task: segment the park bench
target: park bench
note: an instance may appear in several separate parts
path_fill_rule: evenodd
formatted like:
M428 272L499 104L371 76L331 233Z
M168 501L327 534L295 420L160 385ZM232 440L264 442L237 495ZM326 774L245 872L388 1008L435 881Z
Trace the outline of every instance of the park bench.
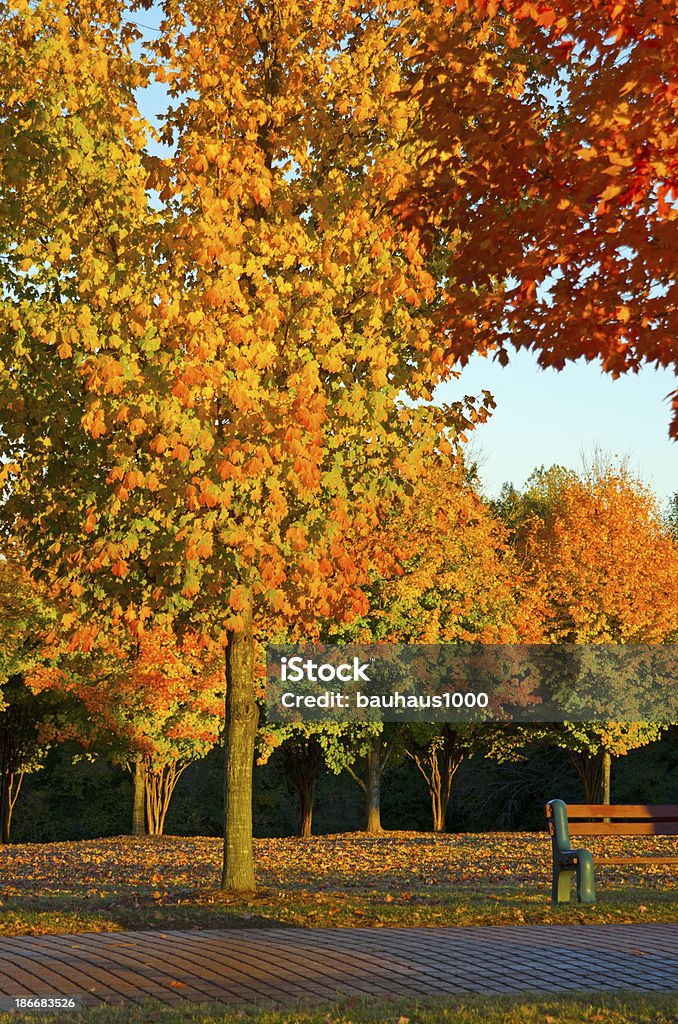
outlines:
M638 805L566 804L561 800L555 799L547 802L546 811L552 843L552 904L569 903L572 874L576 874L578 900L583 903L595 903L594 865L592 852L583 849L573 849L569 835L678 835L678 805ZM598 857L597 864L675 864L678 868L678 856L651 856Z

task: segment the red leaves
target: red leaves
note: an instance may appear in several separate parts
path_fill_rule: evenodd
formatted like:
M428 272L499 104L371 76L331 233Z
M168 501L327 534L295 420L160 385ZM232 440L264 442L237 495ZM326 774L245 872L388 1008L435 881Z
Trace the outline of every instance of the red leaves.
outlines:
M509 343L537 351L540 364L558 366L582 356L596 360L612 375L633 371L642 360L671 368L676 363L677 305L669 299L675 261L665 259L675 233L678 129L675 114L675 36L667 27L675 11L670 0L647 5L610 0L582 6L569 0L548 3L507 0L499 16L495 5L479 2L451 5L457 13L469 9L475 20L455 20L444 6L431 18L436 27L421 61L429 67L415 74L410 93L421 109L420 132L429 154L394 204L405 224L437 223L449 236L450 280L455 281L445 323L449 361L489 348L500 352ZM620 328L611 311L624 304L633 312ZM678 417L670 429L678 437ZM482 79L495 83L488 92Z

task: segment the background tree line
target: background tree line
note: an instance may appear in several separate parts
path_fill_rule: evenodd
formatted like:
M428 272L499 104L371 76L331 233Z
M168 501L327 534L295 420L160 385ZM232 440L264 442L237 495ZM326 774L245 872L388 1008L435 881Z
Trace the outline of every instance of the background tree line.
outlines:
M372 574L368 610L347 628L326 621L320 635L335 642L508 643L672 643L678 638L678 545L671 507L663 517L651 492L621 466L599 463L579 475L558 467L536 470L522 492L507 484L498 499L489 503L478 494L473 471L426 481L409 517L392 517L390 543L400 546L398 570ZM154 834L163 832L173 793L183 773L218 744L223 725L222 653L190 636L157 629L133 644L121 631L106 636L87 653L71 648L58 622L69 612L19 566L16 551L0 564L3 683L1 721L3 836L8 841L11 818L23 780L49 764L45 779L103 779L124 792L120 776L100 767L105 762L127 772L132 786L131 831ZM609 802L612 760L660 739L670 723L518 726L462 725L269 725L263 720L257 734L256 759L295 796L299 834L311 835L317 785L327 793L330 775L341 776L364 804L363 828L380 830L382 793L398 777L413 792L413 774L428 797L429 827L442 832L449 823L448 810L461 770L469 762L490 761L500 773L488 790L500 792L502 776L529 793L540 789L539 766L568 765L578 775L586 801ZM25 807L45 792L45 784L36 779ZM275 786L260 782L259 812ZM266 818L278 829L290 818L279 811ZM191 821L213 821L215 798L211 781L210 812ZM488 817L497 824L516 818L495 810ZM507 803L524 808L523 797L507 794Z

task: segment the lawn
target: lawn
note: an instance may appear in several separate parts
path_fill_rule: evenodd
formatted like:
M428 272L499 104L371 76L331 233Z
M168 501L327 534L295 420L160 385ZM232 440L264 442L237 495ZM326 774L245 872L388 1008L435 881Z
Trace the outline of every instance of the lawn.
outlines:
M400 999L360 1001L351 1000L318 1008L275 1011L257 1009L245 1010L227 1010L222 1007L184 1006L174 1009L154 1004L138 1007L113 1008L109 1007L69 1012L66 1018L70 1024L244 1024L366 1024L675 1024L678 1014L678 997L671 995L644 995L622 994L618 996L566 996L538 997L529 1001L519 997L465 998L461 1000L457 997L414 1002ZM0 1013L0 1024L54 1024L54 1014L7 1015Z
M258 886L256 894L226 897L218 891L222 841L211 838L159 837L122 837L76 842L0 847L0 931L1 935L134 929L257 927L286 925L311 927L404 926L653 921L678 921L678 874L674 865L598 867L598 903L592 907L550 905L550 842L544 833L441 834L394 832L372 837L359 833L324 836L306 840L287 838L255 840ZM586 842L596 857L644 854L676 855L676 839L671 837L593 837Z

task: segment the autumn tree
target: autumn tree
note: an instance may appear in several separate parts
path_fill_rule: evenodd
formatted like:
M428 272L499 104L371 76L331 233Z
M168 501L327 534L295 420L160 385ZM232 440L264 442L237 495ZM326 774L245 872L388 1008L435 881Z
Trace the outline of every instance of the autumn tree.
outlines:
M150 834L162 834L170 801L180 777L191 764L208 753L218 740L223 723L223 666L213 653L185 637L180 645L171 632L154 630L140 640L131 671L127 677L128 694L139 693L143 702L143 715L136 715L137 746L143 757L143 763L147 826Z
M406 729L404 743L407 754L412 760L424 779L430 796L434 832L445 832L446 820L453 782L458 770L466 757L477 752L485 731L482 726L444 723L440 726L413 724Z
M327 624L321 634L332 643L532 643L542 638L540 610L534 591L521 576L520 566L508 542L508 531L474 489L467 469L432 464L426 476L416 482L414 495L406 510L387 515L375 539L382 553L382 569L372 569L364 591L369 604L368 611L348 625ZM407 755L415 762L429 790L435 831L443 830L453 779L464 758L483 749L487 730L474 726L447 723L402 726L375 724L346 724L265 725L263 750L283 742L283 753L293 736L296 774L303 767L306 792L311 793L312 779L308 754L320 754L332 772L346 771L364 793L366 831L381 832L380 795L383 772ZM514 753L518 748L515 738L506 746Z
M430 271L417 229L405 229L389 207L418 155L408 133L416 112L402 94L402 68L417 39L409 8L391 3L164 2L162 28L139 57L139 33L123 0L78 0L66 7L51 0L13 0L0 15L5 168L0 402L9 499L3 507L4 520L21 526L37 565L49 566L74 601L74 640L87 648L101 625L123 621L140 635L151 618L182 619L224 643L226 655L226 826L223 885L240 891L253 888L251 778L256 726L253 632L263 616L274 614L301 629L319 617L349 618L364 611L368 560L357 544L349 558L344 539L375 531L385 510L400 504L434 451L450 456L456 436L484 413L469 403L444 408L422 403L448 371L431 336L442 289ZM171 106L161 117L160 140L171 149L165 158L149 156L150 127L139 114L139 92L153 78L167 82Z
M662 643L678 629L678 548L663 523L657 500L651 490L624 468L594 466L580 476L572 475L562 486L546 520L535 520L529 541L534 575L544 580L548 606L546 622L550 637L558 643Z
M643 362L673 368L677 362L675 224L678 213L677 125L675 99L676 41L673 0L607 0L586 4L563 0L535 3L515 0L439 0L432 6L429 28L411 64L409 91L420 107L418 132L428 149L400 196L399 209L406 223L443 236L447 248L451 295L440 321L441 358L466 360L473 352L494 353L505 364L510 346L533 349L540 365L559 368L582 355L613 375L636 371ZM672 434L678 437L678 396L675 392Z
M536 584L541 589L545 605L545 636L548 642L574 644L660 644L673 641L678 633L678 544L666 528L653 493L622 467L595 465L583 475L559 475L560 484L545 502L544 484L553 483L553 474L539 474L531 486L535 492L541 489L543 517L533 514L523 532L524 549ZM660 736L661 723L602 723L598 725L569 724L555 731L555 738L568 750L583 782L588 802L609 802L611 759ZM624 681L621 670L614 674Z
M382 832L381 805L382 782L385 771L403 757L403 751L401 730L395 724L375 722L371 724L345 726L341 732L335 735L326 755L329 767L336 773L345 770L363 793L365 811L365 831L373 834Z
M299 835L305 838L312 836L312 826L316 784L323 762L322 750L315 729L299 726L289 727L289 735L282 740L281 753L286 776L291 782L298 799L299 807Z
M169 805L177 783L188 766L209 752L217 741L223 721L223 674L221 658L189 636L180 641L171 631L154 628L132 642L124 633L101 634L96 645L87 653L60 651L51 666L38 667L28 678L35 691L67 694L72 703L68 714L55 727L55 740L74 740L89 756L101 754L130 771L133 781L132 834L162 834Z
M343 641L431 644L470 643L505 644L537 642L542 637L541 612L537 593L521 575L521 568L508 541L508 532L475 490L464 467L431 466L428 474L417 483L416 496L403 513L386 517L380 536L380 544L395 556L391 573L373 571L367 591L369 611L339 632ZM445 723L409 726L392 736L387 746L378 734L364 754L364 771L355 778L366 792L368 822L370 818L370 798L377 803L383 758L393 759L395 749L412 759L424 778L430 795L435 831L443 831L453 779L464 758L483 749L485 730L471 725ZM372 811L372 820L378 821L378 812Z
M43 728L55 710L54 701L41 695L34 694L21 675L12 676L5 682L0 695L0 842L9 843L13 814L25 776L42 768L49 749L49 743Z
M397 738L393 729L385 730L381 722L361 724L327 722L323 723L301 723L265 724L260 731L258 764L266 764L275 750L279 748L287 776L297 794L300 816L299 835L306 837L312 835L312 827L316 782L321 769L325 767L337 776L345 770L363 791L365 802L365 831L372 833L381 833L380 798L381 777L393 753L392 744Z
M370 610L342 633L357 637L412 643L512 643L537 641L541 628L540 610L533 591L521 573L504 524L473 487L462 466L431 465L416 487L416 497L405 510L385 518L380 539L381 548L395 555L390 573L372 572L369 594Z

